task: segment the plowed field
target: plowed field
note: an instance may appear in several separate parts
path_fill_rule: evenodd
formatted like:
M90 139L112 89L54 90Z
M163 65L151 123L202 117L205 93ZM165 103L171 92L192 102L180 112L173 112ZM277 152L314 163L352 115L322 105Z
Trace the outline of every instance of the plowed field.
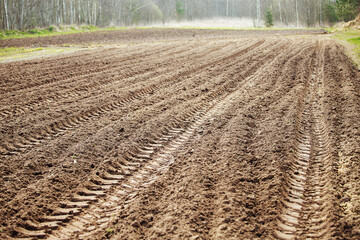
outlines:
M101 48L39 59L0 64L0 238L39 239L323 239L360 239L360 73L343 53L342 47L322 36L293 37L271 32L237 36L219 31L205 32L194 30L188 35L168 30L164 36L154 39L145 37L151 30L138 31L136 37L142 41L124 46ZM69 34L68 40L48 40L48 44L61 44L73 41L80 45L79 35L74 41ZM8 40L0 45L25 45L19 40Z

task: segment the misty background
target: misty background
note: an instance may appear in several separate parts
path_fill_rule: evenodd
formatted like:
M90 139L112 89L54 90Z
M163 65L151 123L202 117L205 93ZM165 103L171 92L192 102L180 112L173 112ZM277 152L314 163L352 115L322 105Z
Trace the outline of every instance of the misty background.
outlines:
M349 21L355 17L359 10L360 0L0 0L0 29L29 29L39 27L70 25L91 25L99 27L118 26L187 26L210 27L263 27L265 16L271 17L274 25L280 27L315 27L330 26L339 21Z

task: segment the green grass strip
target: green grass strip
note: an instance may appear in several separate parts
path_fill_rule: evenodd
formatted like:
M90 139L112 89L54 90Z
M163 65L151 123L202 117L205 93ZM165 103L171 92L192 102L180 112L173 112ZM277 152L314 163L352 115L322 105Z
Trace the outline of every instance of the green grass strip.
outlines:
M356 62L360 63L360 30L350 30L346 29L344 30L340 30L334 31L334 33L333 38L350 43L353 47L351 50L352 51L355 58L356 58Z
M20 47L18 48L14 47L11 47L7 48L0 48L0 57L6 57L18 54L30 53L31 52L40 51L44 49L42 48L28 48Z
M113 27L105 28L100 28L92 26L79 26L81 27L73 26L64 26L66 27L59 26L61 27L50 26L50 27L43 29L33 29L24 31L14 30L8 30L0 31L0 39L11 39L24 38L43 37L72 34L79 33L87 32L102 31L119 30L126 29L124 28L117 28Z

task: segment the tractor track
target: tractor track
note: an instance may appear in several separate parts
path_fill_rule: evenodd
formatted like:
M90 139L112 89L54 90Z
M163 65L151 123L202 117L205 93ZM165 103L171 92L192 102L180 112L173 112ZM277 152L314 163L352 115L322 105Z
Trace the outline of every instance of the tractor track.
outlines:
M32 146L40 144L43 140L53 136L56 136L60 133L69 129L72 129L94 117L100 116L102 114L113 110L123 106L132 100L140 98L145 95L153 92L166 86L166 85L174 82L173 77L162 79L160 83L153 84L145 88L140 89L127 96L115 101L80 113L80 114L52 123L45 127L39 129L27 136L23 136L15 142L7 143L3 143L0 147L0 152L3 154L14 154L17 152L21 152ZM236 51L228 56L220 58L212 62L206 63L199 67L189 69L181 72L182 77L190 75L197 71L199 72L209 66L222 62L243 54L248 51L257 47L262 42L258 42L244 49L245 50Z
M330 181L331 177L332 162L331 155L329 151L330 145L329 130L327 122L324 116L323 102L321 98L324 94L322 89L324 76L323 72L324 66L324 45L319 51L320 58L317 58L318 70L308 77L303 95L299 100L296 135L296 139L293 145L294 151L290 169L286 174L283 191L282 210L278 222L277 229L274 233L275 238L286 240L293 239L330 239L334 231L332 227L334 219L331 213L332 201L329 191L331 187Z
M73 201L65 205L65 209L60 209L53 211L57 214L43 219L48 221L41 224L27 221L27 228L17 227L17 231L25 236L36 237L43 237L49 229L59 227L60 223L56 220L63 219L65 222L72 218L72 215L79 213L78 206L88 207L90 202L96 197L103 196L104 192L97 193L90 189L81 191L76 195L80 198L74 198ZM191 119L186 119L192 116L193 121L195 121L195 125L191 125L189 129L184 129L182 130L188 133L181 135L177 141L183 142L190 137L189 133L193 132L198 125L203 121L198 119L203 117L204 108L211 108L212 104L209 107L209 102L214 101L218 102L220 100L212 100L223 94L229 89L233 87L239 80L242 87L245 83L241 80L243 79L242 74L248 75L256 67L262 66L256 61L253 66L250 65L248 69L240 74L235 74L237 77L232 76L234 80L225 83L225 85L212 93L202 100L204 103L192 110L184 116L174 120L176 121L174 122L191 123ZM125 159L125 166L121 166L121 169L125 169L125 173L129 173L129 169L135 170L133 166L138 164L131 164L134 163L138 163L146 160L141 153L139 156L139 150L138 148L126 154ZM118 169L114 176L114 168L110 168L112 169L100 179L96 177L97 181L93 180L92 182L114 180L119 180L124 178L123 172L118 176ZM169 128L165 126L165 130L158 134L154 134L154 136L160 135L160 137L153 139L147 139L147 141L151 142L151 145L161 147L158 143L159 139L164 140L169 137ZM274 55L270 49L265 57L262 61L266 63L268 59L272 59ZM234 66L234 63L230 62L221 67L229 67ZM236 63L241 60L235 58ZM214 108L218 110L221 105ZM36 230L31 233L29 229ZM230 70L230 76L234 74ZM146 145L144 149L150 149ZM80 230L75 227L76 232ZM68 213L62 216L61 213ZM99 188L103 190L104 186ZM69 231L68 227L67 229L63 231ZM171 133L174 129L170 129ZM280 45L275 48L280 48ZM219 78L224 80L224 77ZM129 164L130 168L126 165ZM178 128L178 125L174 128ZM115 181L114 184L118 183Z
M36 89L26 93L27 99L10 99L7 101L17 102L17 104L11 108L1 109L0 112L0 118L5 119L32 111L35 111L45 104L49 109L59 104L59 100L63 100L67 103L80 100L78 98L86 100L95 94L102 93L107 89L120 89L131 84L135 84L143 79L147 79L150 81L155 78L165 77L171 69L175 70L185 60L202 59L200 58L216 55L216 51L224 51L231 42L217 47L213 46L202 46L206 49L191 48L193 49L182 50L174 60L174 53L166 54L160 62L154 61L145 68L143 62L149 60L141 60L138 65L132 65L133 72L128 70L129 66L125 67L120 67L125 69L124 73L120 72L116 68L109 71L109 73L103 72L98 72L89 79L82 77L79 79L73 78L56 85L51 84L46 89L45 85L42 89ZM100 74L102 79L95 81L90 81L92 78L97 79ZM42 92L40 100L39 98L39 92ZM115 73L117 77L113 77ZM187 67L185 64L183 68ZM49 91L50 89L54 91Z
M249 69L245 69L239 73L237 73L236 64L234 66L234 64L230 62L225 65L222 66L225 67L229 67L230 70L224 72L220 75L216 74L211 76L215 79L213 80L217 79L214 83L219 86L225 84L225 86L229 84L228 82L224 82L223 79L227 79L228 78L235 82L241 80L245 76L249 75L255 68L253 67L258 67L262 66L261 62L265 63L268 59L272 58L273 57L272 53L265 58L259 58L262 60L254 62L253 66L249 65ZM203 84L198 86L200 89L205 87L211 89L211 85L208 84ZM178 87L174 86L175 87L179 89L181 89L185 86L180 82ZM154 107L156 109L159 105L159 107L166 103L159 104L161 103L157 103ZM200 75L204 75L200 78L204 78L205 83L206 83L206 79L204 77L209 76L206 74L202 74ZM193 98L188 98L191 96L187 96L189 102ZM172 101L176 99L170 99L167 101ZM149 113L154 112L149 109ZM190 89L186 92L191 93ZM261 52L260 48L258 51ZM202 98L196 97L200 99ZM230 84L232 84L231 81ZM201 86L204 85L204 87ZM136 112L133 113L136 114ZM196 96L195 94L194 97Z
M121 207L123 202L119 197L121 195L127 198L126 202L131 201L131 198L135 197L140 189L149 185L155 181L157 175L166 170L174 161L174 154L185 144L190 141L191 137L196 131L205 121L210 119L214 113L218 112L225 105L220 101L226 96L232 91L236 90L231 82L208 95L199 105L193 108L190 112L175 120L153 135L153 139L146 139L146 145L138 146L126 153L115 162L112 162L108 167L108 171L101 176L96 176L91 179L88 184L88 188L82 190L75 195L72 200L66 203L62 203L62 207L54 211L54 215L44 217L43 223L27 221L27 229L20 227L14 229L25 237L32 237L54 239L67 239L76 236L80 238L85 238L98 232L103 231L117 209ZM48 234L49 230L60 228L49 236ZM96 221L100 228L95 228L93 224ZM112 187L114 187L109 194L104 194Z
M351 239L355 231L349 228L349 222L356 217L356 199L351 196L357 188L347 189L341 180L349 165L349 158L336 152L348 146L338 141L346 141L342 128L350 124L340 118L347 108L355 112L357 101L356 91L349 93L348 88L356 89L356 83L349 86L337 79L351 79L354 75L346 62L334 69L334 59L339 59L339 50L320 36L305 38L273 37L193 39L186 41L146 42L86 51L38 60L0 64L0 70L4 73L5 81L0 83L0 131L2 135L0 142L0 239L124 239L209 239ZM347 104L344 108L334 102L339 99ZM331 92L334 84L339 88ZM344 117L352 118L350 112Z
M166 171L175 160L174 154L185 144L191 140L191 137L202 124L207 120L214 120L214 115L223 111L225 106L235 98L230 94L245 86L247 82L254 79L251 77L245 81L236 81L235 79L241 78L241 73L238 77L211 93L196 106L186 114L173 120L173 124L169 124L156 133L152 133L152 138L147 138L142 144L135 147L124 154L116 161L111 162L105 173L100 176L96 176L86 184L88 187L75 194L71 201L61 204L62 207L54 210L54 215L44 217L42 222L35 222L27 221L24 227L17 227L15 230L24 237L33 237L51 239L67 239L75 237L81 239L86 239L99 233L104 231L110 222L114 220L114 213L125 205L133 200L144 187L151 185L162 172ZM266 61L265 65L268 67L275 62L273 54L269 54L266 59L274 59L271 61ZM248 71L254 71L251 65ZM246 71L242 73L246 76Z
M241 80L243 77L248 75L253 71L255 66L258 67L262 66L261 62L265 63L268 59L272 58L271 54L264 58L259 58L263 60L254 62L253 66L249 66L248 65L249 69L245 69L239 73L236 73L237 69L236 68L236 63L235 65L231 63L232 62L226 64L228 65L223 65L223 67L227 67L226 66L230 67L231 71L223 72L221 75L217 74L211 76L215 79L216 79L215 84L220 86L223 84L229 84L226 82L222 80L227 78L235 80L237 79ZM180 81L178 87L175 85L172 86L181 89L185 86ZM206 83L206 79L207 74L202 73L199 75L203 75L201 77ZM201 86L200 84L198 87L199 89L203 85L210 89L212 87L208 84L204 85L203 82ZM158 105L160 106L162 105L156 104L157 105L154 105L155 110ZM187 97L189 101L193 98L188 98L191 96L187 96ZM261 52L261 48L257 51ZM192 91L188 90L187 92L189 93ZM171 99L167 100L170 101L174 101ZM183 96L186 97L187 94ZM149 113L151 112L149 108ZM136 114L136 112L133 113ZM194 97L196 96L195 94ZM175 97L174 100L176 99Z
M153 134L154 138L141 141L147 143L129 151L117 162L113 162L108 170L101 177L97 176L90 183L87 188L78 192L71 201L61 205L64 207L54 210L55 215L43 217L43 223L27 221L25 228L17 226L16 231L26 237L34 237L54 239L66 239L76 235L81 239L85 239L91 235L95 235L99 232L103 232L109 222L113 220L113 216L116 210L122 207L124 203L131 201L131 198L136 196L141 188L150 184L154 181L159 172L164 171L173 163L176 150L188 141L197 128L207 119L214 120L211 116L223 109L225 103L229 103L234 98L228 95L239 88L247 87L248 83L264 76L255 74L244 81L237 82L236 79L242 78L252 72L259 67L259 62L255 62L252 67L251 64L246 71L242 71L238 76L233 78L233 82L228 82L222 87L210 94L185 115L174 120L175 123L166 127L157 134ZM268 55L262 60L265 64L266 68L270 69L280 56L274 57L273 51L268 50ZM105 191L112 185L118 190L107 195ZM230 62L221 67L225 68L235 65ZM229 100L221 102L224 92ZM126 201L118 198L121 195L128 196ZM48 232L52 229L60 229L55 231L49 237ZM93 222L98 222L99 227L94 228ZM229 94L228 89L232 89ZM98 203L91 204L93 201ZM217 99L219 95L221 99ZM226 78L225 76L219 79Z
M232 79L237 81L241 80L245 76L249 75L255 69L262 66L267 61L272 58L274 54L269 50L265 58L261 55L262 49L256 49L260 61L255 61L250 65L247 64L243 65L250 68L248 69L243 69L239 74L236 67L238 62L242 62L240 61L244 58L235 59L229 62L225 62L223 65L216 68L214 70L218 68L220 69L223 67L229 67L231 70L224 72L219 71L211 76L216 79L215 84L220 86L223 84L227 85L230 84L223 79ZM200 80L201 78L204 84L206 81L206 76L209 75L205 72L199 72L192 76L195 77L199 74ZM30 146L36 146L40 148L44 145L39 143L44 143L43 140L38 140L39 144L33 144ZM180 82L177 88L181 89L187 86ZM246 52L248 53L244 54L249 57L253 55L253 53ZM64 131L63 130L55 134L63 135ZM190 102L191 98L185 93L184 97L187 97ZM203 84L198 86L200 89L202 85L207 86ZM208 86L206 87L210 89L212 87ZM149 108L149 113L154 114L151 112ZM133 115L137 115L135 111ZM277 49L281 48L278 45ZM155 109L157 105L154 105ZM191 93L188 90L187 92ZM177 85L173 85L174 87ZM241 54L238 55L242 56ZM270 44L271 46L271 41Z
M127 56L119 55L119 49L113 49L109 54L105 54L97 49L95 54L100 56L94 60L94 53L91 54L88 59L83 59L81 55L76 57L82 61L74 66L73 62L69 59L60 59L56 62L48 69L39 69L34 63L35 69L29 73L31 73L31 78L35 77L36 82L32 81L32 79L24 84L19 84L18 81L14 81L13 79L21 79L29 76L27 71L22 75L17 75L13 76L11 70L9 71L10 77L3 83L10 83L9 86L4 86L8 94L16 91L28 89L58 82L61 82L68 77L68 72L71 71L71 77L86 77L94 73L106 71L118 66L118 62L124 62L128 66L140 59L153 56L157 54L171 52L175 53L179 51L173 51L179 48L184 48L180 44L177 46L169 46L168 48L160 47L149 50L144 52L143 50L138 53L131 54ZM87 64L93 64L95 67L91 69L87 69ZM13 88L11 88L11 84L15 84ZM61 62L60 69L58 62ZM6 67L11 69L11 65ZM5 75L8 71L4 71ZM51 78L48 77L51 73Z
M146 68L140 68L140 71L136 71L136 69L142 66L145 61L152 60L144 58L147 56L141 56L137 58L137 62L130 61L128 64L124 61L108 60L108 62L114 62L122 65L114 66L108 69L99 70L83 75L75 76L71 72L71 77L60 81L52 82L35 87L41 87L40 89L36 88L30 91L27 89L22 89L15 94L11 92L7 94L7 99L11 100L12 96L15 98L25 92L27 93L27 99L18 101L16 108L8 108L0 110L0 117L6 118L23 113L36 110L36 107L43 105L49 105L59 99L65 99L68 101L73 98L80 96L87 92L90 92L94 90L100 90L110 84L112 85L117 82L129 78L137 76L150 78L161 73L166 71L168 69L163 67L161 72L158 68L162 65L166 67L166 63L159 64L158 62L151 63L154 65ZM166 51L157 51L149 55L153 58L160 53L160 52L165 55L168 60L171 60L178 51L172 52L168 54ZM177 61L181 60L181 55L186 54L185 49L182 49ZM42 90L42 98L37 97ZM135 69L135 71L130 72L128 68ZM195 49L188 49L188 51L196 51L196 47ZM48 89L53 90L49 94ZM55 72L62 72L57 69ZM99 79L99 80L92 81L92 79ZM98 75L101 75L100 80Z

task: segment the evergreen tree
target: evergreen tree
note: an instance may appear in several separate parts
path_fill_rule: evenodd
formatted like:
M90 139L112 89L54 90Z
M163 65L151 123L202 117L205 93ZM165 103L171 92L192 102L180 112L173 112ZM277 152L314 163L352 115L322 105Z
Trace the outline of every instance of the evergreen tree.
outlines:
M325 16L329 23L337 23L335 22L339 21L338 17L336 13L335 6L334 4L327 4L325 7L324 12Z
M265 13L265 23L266 27L270 28L270 27L274 26L273 21L273 15L271 9L268 8Z
M360 0L336 0L335 5L334 7L337 18L343 21L348 21L352 20L356 17L359 12Z
M183 5L182 1L178 0L176 2L176 11L178 20L181 20L184 16L185 11L184 4Z

